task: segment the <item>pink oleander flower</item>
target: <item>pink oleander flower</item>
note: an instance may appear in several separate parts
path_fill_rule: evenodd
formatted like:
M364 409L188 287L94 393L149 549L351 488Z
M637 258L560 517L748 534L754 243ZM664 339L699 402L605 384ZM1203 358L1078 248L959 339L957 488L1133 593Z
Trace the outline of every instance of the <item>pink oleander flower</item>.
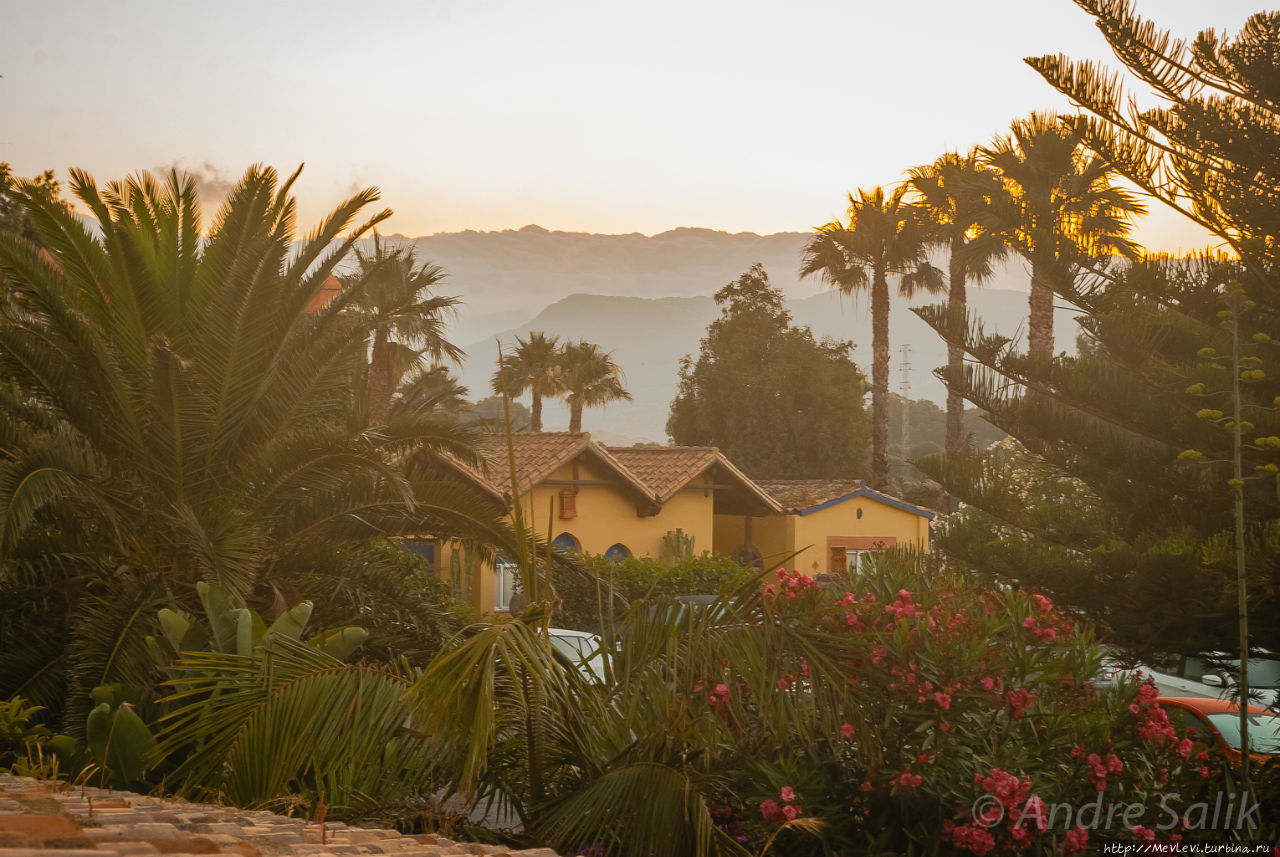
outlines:
M780 790L780 797L785 802L790 802L795 800L795 793L793 788L789 786L783 786Z
M714 691L715 694L726 698L729 694L729 689L726 684L720 683L715 686Z
M1071 855L1081 852L1086 848L1089 837L1088 831L1083 828L1077 827L1067 831L1065 836L1066 854Z
M843 737L847 739L852 738L854 734L854 727L848 722L842 724L840 730Z
M1141 825L1139 825L1131 828L1131 833L1137 838L1143 841L1155 841L1155 832Z
M1192 747L1192 741L1188 738L1184 738L1179 742L1178 751L1182 758L1187 758L1190 754Z
M793 805L788 805L782 808L782 813L786 816L787 820L793 820L801 814L801 808Z
M933 696L935 700L942 709L947 710L950 708L952 699L949 694L941 692L935 692Z

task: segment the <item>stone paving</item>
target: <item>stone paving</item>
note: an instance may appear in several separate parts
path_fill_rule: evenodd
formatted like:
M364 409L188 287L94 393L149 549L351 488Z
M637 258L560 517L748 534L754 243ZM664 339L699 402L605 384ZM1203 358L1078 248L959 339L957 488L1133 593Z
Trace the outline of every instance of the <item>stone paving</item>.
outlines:
M457 842L435 834L404 835L395 830L349 827L337 821L320 824L267 812L150 797L123 791L74 786L0 774L0 857L189 857L218 854L234 857L351 857L355 855L393 855L397 857L452 857L456 855L486 855L490 857L558 857L550 848L511 850L501 846Z

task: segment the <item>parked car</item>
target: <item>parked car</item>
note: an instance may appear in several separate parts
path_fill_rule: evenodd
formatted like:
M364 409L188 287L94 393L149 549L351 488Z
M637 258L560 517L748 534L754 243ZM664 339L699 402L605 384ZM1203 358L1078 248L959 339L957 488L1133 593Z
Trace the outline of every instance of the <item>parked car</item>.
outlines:
M1240 728L1240 708L1232 701L1202 697L1162 697L1155 701L1164 708L1173 726L1181 732L1186 729L1192 730L1192 739L1216 748L1233 764L1238 763L1242 755ZM1249 725L1250 757L1253 762L1268 762L1280 756L1280 716L1251 704L1248 708Z
M1213 694L1229 699L1234 691L1240 661L1225 653L1214 652L1199 656L1182 656L1171 655L1115 673L1114 678L1119 682L1135 676L1140 681L1150 677L1166 692L1189 694ZM1249 660L1250 702L1265 709L1280 711L1280 660L1270 657L1254 657Z
M601 638L597 635L587 632L569 629L549 628L549 635L552 646L580 669L587 678L602 682L605 677L604 657Z

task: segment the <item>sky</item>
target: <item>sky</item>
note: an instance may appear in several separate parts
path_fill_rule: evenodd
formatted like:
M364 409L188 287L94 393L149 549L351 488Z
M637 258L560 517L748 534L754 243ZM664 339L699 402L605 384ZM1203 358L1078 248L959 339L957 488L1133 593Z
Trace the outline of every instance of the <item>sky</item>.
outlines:
M1022 59L1052 52L1115 61L1088 16L1069 0L841 0L837 2L578 2L571 0L460 2L188 2L184 0L0 0L0 17L9 33L0 56L0 154L21 175L78 165L105 182L138 170L179 166L199 174L215 196L255 162L287 171L307 164L297 189L303 222L310 224L358 189L376 185L395 216L382 230L415 236L445 231L508 229L530 224L570 231L652 234L683 225L763 233L806 230L842 214L849 190L902 180L905 171L946 151L987 142L1030 109L1071 109ZM1212 27L1236 32L1258 0L1137 0L1138 11L1182 36ZM1158 210L1144 220L1138 237L1149 247L1172 250L1204 246L1208 238L1174 213Z

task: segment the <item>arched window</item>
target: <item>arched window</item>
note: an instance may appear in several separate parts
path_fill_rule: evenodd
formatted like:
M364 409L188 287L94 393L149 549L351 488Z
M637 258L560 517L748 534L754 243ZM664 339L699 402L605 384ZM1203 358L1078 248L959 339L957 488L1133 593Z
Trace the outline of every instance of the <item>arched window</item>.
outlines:
M621 543L615 543L605 551L605 556L611 560L618 561L631 557L632 553L626 546Z
M553 547L566 552L574 552L581 553L581 545L578 539L570 533L564 532L556 536L552 543Z

